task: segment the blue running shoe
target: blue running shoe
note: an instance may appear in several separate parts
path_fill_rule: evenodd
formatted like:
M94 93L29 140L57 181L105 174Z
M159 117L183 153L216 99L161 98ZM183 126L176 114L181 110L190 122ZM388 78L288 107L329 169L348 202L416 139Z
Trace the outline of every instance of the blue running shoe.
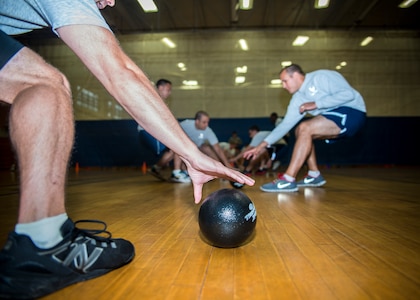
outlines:
M283 176L279 176L279 178L270 183L265 184L260 187L261 190L265 192L294 192L298 191L298 186L297 188L296 182L291 182L286 180Z
M325 184L326 182L326 181L321 174L317 177L312 177L308 175L305 175L307 176L303 179L297 182L297 186L300 187L319 187Z

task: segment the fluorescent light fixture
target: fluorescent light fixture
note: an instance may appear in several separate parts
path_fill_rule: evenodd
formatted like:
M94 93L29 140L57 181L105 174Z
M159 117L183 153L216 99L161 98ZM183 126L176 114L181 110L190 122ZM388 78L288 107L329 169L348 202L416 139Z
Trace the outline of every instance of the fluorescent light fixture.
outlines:
M327 8L329 6L329 2L331 1L328 0L315 0L314 8L315 7L317 9Z
M398 7L403 8L407 8L411 6L418 1L416 0L405 0L399 4Z
M247 43L245 39L240 39L239 42L240 46L242 50L247 51L249 49Z
M165 37L163 39L162 37L162 42L165 44L170 48L175 48L176 46L176 44L169 39L170 38Z
M270 83L272 85L276 85L280 86L281 84L281 80L279 79L272 79Z
M182 83L183 84L180 88L184 90L195 90L200 89L200 87L197 80L183 80Z
M177 65L181 71L186 71L187 69L185 63L181 62L180 61Z
M239 3L239 8L242 10L249 10L253 8L253 0L240 0Z
M241 67L237 67L236 69L236 73L240 74L244 74L247 73L247 66L243 66Z
M194 80L183 80L183 81L182 83L187 86L196 86L198 85L198 81Z
M372 43L373 37L369 36L365 38L365 40L364 38L360 44L360 46L365 47L363 46L367 46L371 41Z
M295 40L293 41L292 45L295 46L303 46L309 39L309 37L307 36L297 36Z
M236 76L235 78L235 82L236 84L240 84L245 82L246 78L245 76Z
M156 5L153 0L137 0L140 5L142 8L146 13L151 12L157 12L158 10L157 6Z
M292 61L282 61L281 64L282 68L289 66L292 64Z

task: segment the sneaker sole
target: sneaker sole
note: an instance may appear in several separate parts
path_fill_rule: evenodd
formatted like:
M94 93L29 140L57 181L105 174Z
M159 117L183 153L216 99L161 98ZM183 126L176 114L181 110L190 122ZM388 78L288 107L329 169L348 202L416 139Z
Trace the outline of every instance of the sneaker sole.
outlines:
M148 171L148 175L149 174L158 179L162 181L167 181L167 179L161 175L154 173L150 171Z
M170 181L174 183L191 183L191 181L182 181L171 179Z
M270 189L266 189L262 187L260 187L260 190L266 192L274 193L285 192L297 192L298 190L298 188L297 187L293 189L283 189L279 190L281 189L276 190Z
M8 283L14 283L14 285L24 287L27 282L38 283L38 287L42 287L35 290L33 290L29 293L20 292L15 289L9 291L5 288L1 287L0 296L1 299L33 299L46 296L80 282L84 282L104 275L122 267L123 267L132 261L134 257L134 254L125 264L113 269L99 269L86 274L72 274L66 277L52 276L40 274L35 278L32 275L29 279L22 275L17 279L14 277L7 276L2 276L1 280Z
M322 186L326 184L326 181L324 181L314 184L297 184L298 187L318 187Z

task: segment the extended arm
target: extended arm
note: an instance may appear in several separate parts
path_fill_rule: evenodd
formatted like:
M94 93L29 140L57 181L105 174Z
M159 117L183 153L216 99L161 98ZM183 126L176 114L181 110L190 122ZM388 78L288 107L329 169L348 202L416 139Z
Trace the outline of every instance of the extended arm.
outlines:
M70 47L107 90L138 123L159 140L164 141L168 147L180 155L189 169L189 173L194 183L194 195L196 203L200 201L202 194L202 185L216 176L230 178L236 181L250 185L254 183L252 179L230 169L202 154L181 129L177 121L157 93L147 77L140 69L122 50L113 34L109 31L101 27L85 25L65 26L57 29L61 39Z

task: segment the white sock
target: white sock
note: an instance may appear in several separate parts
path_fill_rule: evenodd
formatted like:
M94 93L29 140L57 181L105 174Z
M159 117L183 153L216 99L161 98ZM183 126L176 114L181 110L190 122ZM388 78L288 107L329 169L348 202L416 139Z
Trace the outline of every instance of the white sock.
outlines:
M175 171L175 169L171 172L175 175L176 175L180 174L181 170L180 169L176 169Z
M316 178L320 175L320 171L313 171L309 170L308 173L308 175L314 178Z
M294 182L295 180L295 178L289 175L285 174L283 174L283 176L286 180L290 182Z
M63 238L61 234L60 229L63 224L68 218L67 214L64 213L59 215L42 219L34 222L17 224L15 227L15 231L16 233L29 236L33 242L36 246L42 249L47 249L52 247L56 245L61 242Z

